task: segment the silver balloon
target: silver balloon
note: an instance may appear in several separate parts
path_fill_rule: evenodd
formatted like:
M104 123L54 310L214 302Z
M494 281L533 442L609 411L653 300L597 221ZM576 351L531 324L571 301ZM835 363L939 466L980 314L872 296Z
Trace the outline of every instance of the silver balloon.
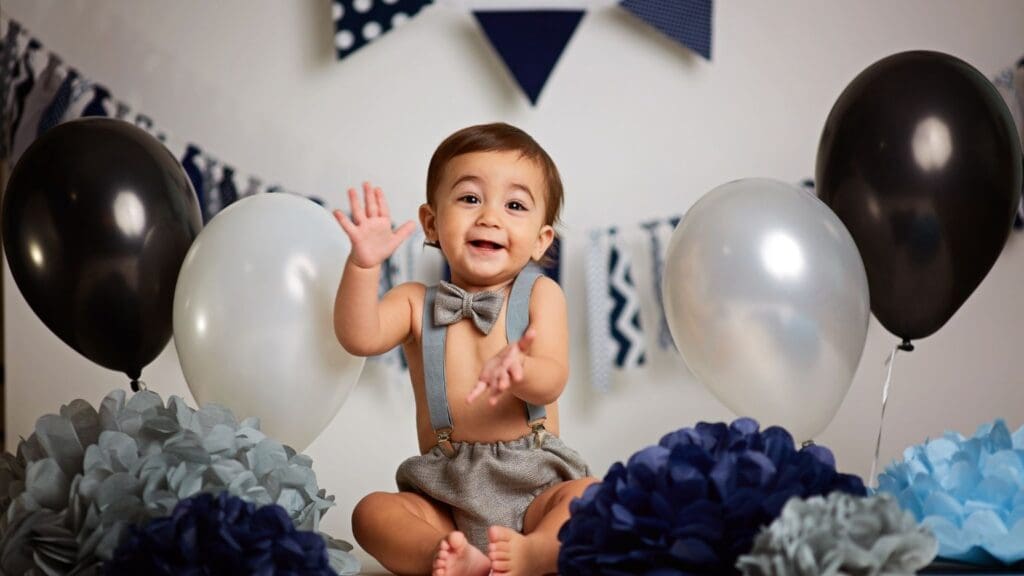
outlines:
M232 204L210 221L188 251L178 277L173 308L174 340L187 384L199 404L211 402L229 407L239 418L258 416L266 433L301 451L328 425L359 378L365 359L348 354L338 343L333 330L333 301L351 245L328 211L302 197L283 193L254 195Z
M673 234L668 247L662 288L668 322L675 344L694 375L737 415L754 417L765 425L783 425L800 441L821 433L833 418L849 389L864 347L870 311L866 272L852 237L830 209L810 193L795 186L768 179L744 179L725 184L709 192L690 209Z

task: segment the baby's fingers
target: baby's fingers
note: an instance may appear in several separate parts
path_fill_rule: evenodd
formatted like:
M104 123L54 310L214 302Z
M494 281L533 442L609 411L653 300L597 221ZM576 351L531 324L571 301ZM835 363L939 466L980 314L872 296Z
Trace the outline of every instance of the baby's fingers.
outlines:
M379 215L378 190L373 188L370 182L364 182L363 185L366 214L368 218L374 218Z
M353 188L348 188L348 194L350 206L350 210L352 221L357 225L361 224L364 218L364 212L360 204L357 191Z
M498 379L496 386L492 387L492 393L489 402L491 406L495 406L497 403L500 397L510 386L508 372L503 370Z
M346 233L351 236L355 230L353 224L346 214L341 210L334 210L333 214L335 218Z
M469 394L466 399L467 404L471 403L484 392L487 388L487 383L481 379L474 387Z
M387 201L382 191L379 187L375 189L377 198L379 210L379 216L391 219L390 218L390 210Z
M508 372L511 377L512 382L519 383L523 381L524 375L523 364L517 361L510 364Z

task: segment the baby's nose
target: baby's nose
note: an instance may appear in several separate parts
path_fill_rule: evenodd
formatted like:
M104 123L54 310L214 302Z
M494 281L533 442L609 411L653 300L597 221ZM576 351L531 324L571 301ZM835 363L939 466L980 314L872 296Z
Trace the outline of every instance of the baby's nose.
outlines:
M495 227L500 224L500 220L494 209L484 208L480 213L477 220L478 225Z

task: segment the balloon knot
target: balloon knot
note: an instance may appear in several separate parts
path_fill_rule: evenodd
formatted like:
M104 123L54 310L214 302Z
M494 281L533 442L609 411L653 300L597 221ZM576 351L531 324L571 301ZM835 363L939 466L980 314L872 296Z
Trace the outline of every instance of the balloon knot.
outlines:
M915 347L910 340L904 339L902 343L899 345L899 349L906 352L910 352L914 351Z

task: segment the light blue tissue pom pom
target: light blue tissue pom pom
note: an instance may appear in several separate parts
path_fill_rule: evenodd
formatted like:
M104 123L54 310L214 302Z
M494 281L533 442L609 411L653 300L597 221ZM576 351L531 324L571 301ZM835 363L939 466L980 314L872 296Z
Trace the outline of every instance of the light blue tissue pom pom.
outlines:
M973 437L967 438L953 432L905 450L903 460L892 464L878 477L879 491L894 495L901 506L913 514L917 521L931 529L939 542L939 557L977 565L997 566L1024 562L1024 427L1011 434L1003 419L980 426Z

